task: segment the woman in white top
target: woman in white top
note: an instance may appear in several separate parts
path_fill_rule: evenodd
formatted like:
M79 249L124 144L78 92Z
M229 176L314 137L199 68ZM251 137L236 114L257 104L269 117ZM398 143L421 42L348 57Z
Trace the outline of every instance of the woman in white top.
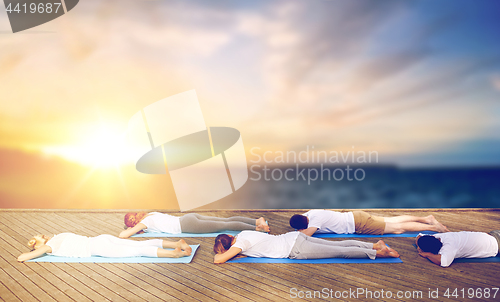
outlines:
M216 237L214 248L214 263L223 263L231 259L239 254L254 257L305 259L340 258L367 258L374 259L377 257L399 257L399 255L395 250L390 248L381 240L374 244L355 240L333 241L310 237L298 231L279 235L271 235L263 233L251 231L243 231L235 237L226 234L222 234Z
M135 257L139 256L150 257L164 257L177 258L191 255L192 248L182 239L176 242L158 239L142 241L137 241L121 239L111 235L101 235L94 237L89 237L78 235L71 233L63 233L56 235L35 235L27 244L33 251L24 253L17 258L20 263L46 254L65 257L89 257L93 256L110 257ZM165 250L166 248L174 250Z
M237 216L227 218L223 218L210 216L205 216L194 213L186 214L180 217L156 212L149 213L143 212L134 213L134 211L126 214L124 218L125 226L129 227L118 235L121 238L127 238L134 234L144 231L149 232L160 232L173 234L186 233L210 233L230 230L234 231L253 230L264 232L269 232L270 230L264 218L255 219Z

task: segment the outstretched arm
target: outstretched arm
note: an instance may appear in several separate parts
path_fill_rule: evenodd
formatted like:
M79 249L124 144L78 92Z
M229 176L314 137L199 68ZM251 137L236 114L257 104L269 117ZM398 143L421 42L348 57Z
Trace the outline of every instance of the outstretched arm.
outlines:
M300 230L298 230L308 236L311 236L319 229L315 227L308 227L310 228Z
M240 253L242 250L241 248L233 247L230 248L230 249L225 252L221 254L216 254L214 258L214 263L218 264L223 263L231 259Z
M424 252L419 248L418 247L419 255L421 256L428 259L428 260L437 265L441 266L441 255L439 254L435 254L428 252Z
M19 256L17 260L20 262L22 262L41 256L47 253L51 253L52 251L51 247L47 245L44 245L40 247L39 248L27 253L24 253Z
M142 230L148 228L142 223L138 223L137 225L131 228L129 228L123 231L119 234L119 238L127 238L137 233Z

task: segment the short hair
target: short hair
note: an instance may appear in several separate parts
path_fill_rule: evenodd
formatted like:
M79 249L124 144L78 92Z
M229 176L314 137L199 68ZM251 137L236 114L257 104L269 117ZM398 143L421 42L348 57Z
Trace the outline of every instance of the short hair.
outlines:
M215 238L215 242L213 250L215 254L219 254L223 253L229 249L231 247L233 238L230 236L226 234L220 234Z
M308 227L308 220L306 216L298 214L296 214L291 217L289 222L291 227L298 230L305 229Z
M425 252L429 252L433 254L438 254L438 253L442 247L442 243L439 239L434 236L429 235L425 235L418 238L417 243L418 247L423 251Z

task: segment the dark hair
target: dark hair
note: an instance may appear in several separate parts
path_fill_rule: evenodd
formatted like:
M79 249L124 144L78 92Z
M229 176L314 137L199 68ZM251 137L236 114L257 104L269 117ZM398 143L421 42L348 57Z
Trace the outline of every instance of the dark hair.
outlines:
M429 252L433 254L438 254L439 250L442 248L442 244L440 240L437 238L433 236L425 235L427 236L422 236L417 240L417 244L420 249L425 252Z
M291 227L298 230L305 229L308 227L308 221L307 217L303 215L296 214L291 217L289 222Z
M223 253L229 249L231 247L233 238L226 234L220 234L215 238L215 242L213 250L215 254L218 254Z

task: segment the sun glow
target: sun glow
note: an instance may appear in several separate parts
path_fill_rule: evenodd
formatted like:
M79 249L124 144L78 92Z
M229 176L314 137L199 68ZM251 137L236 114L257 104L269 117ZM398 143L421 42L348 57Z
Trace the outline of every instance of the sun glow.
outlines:
M130 153L130 149L126 143L125 131L120 132L118 127L113 127L106 124L102 124L96 127L87 127L81 131L82 142L70 145L49 146L42 149L45 154L60 156L68 160L96 168L104 168L115 167L124 164L133 162Z

